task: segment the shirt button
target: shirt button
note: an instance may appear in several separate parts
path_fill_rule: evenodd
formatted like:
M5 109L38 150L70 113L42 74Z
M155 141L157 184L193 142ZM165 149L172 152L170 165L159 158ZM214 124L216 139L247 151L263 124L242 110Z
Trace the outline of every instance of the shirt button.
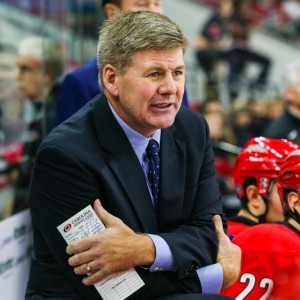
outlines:
M153 270L156 272L162 271L165 270L161 267L157 267Z

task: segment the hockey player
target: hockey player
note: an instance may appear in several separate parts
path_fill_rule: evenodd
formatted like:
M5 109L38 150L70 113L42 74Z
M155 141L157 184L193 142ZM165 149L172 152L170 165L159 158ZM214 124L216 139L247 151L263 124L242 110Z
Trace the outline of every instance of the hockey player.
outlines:
M242 265L239 279L229 288L220 293L231 296L238 300L247 299L247 300L268 299L276 300L299 299L300 291L300 237L300 150L298 149L290 153L283 164L278 177L278 191L283 205L285 218L284 222L271 224L261 224L247 229L237 235L233 242L242 248Z
M234 217L228 220L228 235L233 235L235 236L245 229L249 227L257 224L266 222L283 221L283 212L277 191L277 186L276 182L279 171L285 157L293 150L298 149L298 145L284 139L273 139L262 137L256 137L249 140L240 153L237 158L234 169L234 180L237 196L241 202L241 207L236 217Z

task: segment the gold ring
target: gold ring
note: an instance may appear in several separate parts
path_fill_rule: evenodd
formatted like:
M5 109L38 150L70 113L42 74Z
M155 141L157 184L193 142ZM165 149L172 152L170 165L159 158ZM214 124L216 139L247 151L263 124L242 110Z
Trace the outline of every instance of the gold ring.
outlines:
M96 271L94 270L90 267L88 263L86 265L87 273L93 273Z

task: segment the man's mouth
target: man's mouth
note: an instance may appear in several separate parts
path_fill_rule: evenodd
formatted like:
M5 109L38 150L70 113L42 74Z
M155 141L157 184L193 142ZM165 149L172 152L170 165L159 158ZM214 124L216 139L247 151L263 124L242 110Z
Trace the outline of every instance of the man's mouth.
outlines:
M170 104L167 103L165 104L155 104L151 105L151 106L159 108L166 108L171 106L173 104L168 103Z

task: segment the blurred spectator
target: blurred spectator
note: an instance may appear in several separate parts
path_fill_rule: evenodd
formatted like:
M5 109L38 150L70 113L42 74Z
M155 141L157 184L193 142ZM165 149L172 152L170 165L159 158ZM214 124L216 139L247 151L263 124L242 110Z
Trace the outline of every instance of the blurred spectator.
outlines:
M259 17L261 26L269 32L278 37L283 38L291 42L298 40L297 27L299 27L299 21L300 20L296 21L297 17L297 7L292 7L294 3L288 3L293 1L274 0L260 1L256 0L253 5L253 9Z
M300 21L300 1L298 0L285 0L283 3L283 8L284 10L287 14L290 19L296 23Z
M300 16L299 0L244 0L248 7L247 12L252 25L257 28L260 28L277 37L282 38L292 44L298 45L299 41L299 29L300 31L299 14ZM215 8L219 2L216 0L198 0L198 2L202 4L211 8Z
M16 205L15 210L17 211L24 205L32 167L34 163L36 152L41 141L55 126L56 97L63 70L63 57L62 48L60 44L48 38L37 36L34 36L23 39L19 46L17 60L17 78L19 82L19 92L24 98L30 100L34 107L34 112L31 123L29 124L24 147L23 159L19 169L19 174L16 186L17 186Z
M228 117L231 122L234 134L236 138L236 145L240 147L243 147L249 140L250 139L255 136L252 120L252 113L248 106L248 104L243 102L235 101L231 106L229 113L228 112Z
M251 113L252 117L252 122L251 120L252 125L252 129L254 136L261 136L266 128L270 122L270 120L268 116L266 108L267 108L266 104L266 100L260 97L253 97L248 101L248 105L247 105Z
M300 140L300 74L300 61L295 61L286 66L282 73L282 95L285 102L286 106L285 110L281 117L271 122L267 128L264 134L268 137L277 138L282 138L290 140L295 142L299 144Z
M252 79L249 84L251 88L264 88L267 83L271 62L269 58L259 53L250 47L249 42L249 36L253 27L251 14L249 16L250 9L248 1L226 0L220 0L215 11L206 23L199 36L196 46L196 56L200 65L203 69L207 77L206 85L208 90L215 89L217 79L215 67L217 62L221 60L228 62L229 68L228 80L231 99L236 98L243 78L246 78L246 67L248 63L255 63L259 65L259 72L256 78Z
M238 149L235 145L235 141L233 133L230 126L227 126L223 111L223 108L221 104L218 100L209 100L203 102L200 108L200 112L202 113L206 120L208 124L210 131L210 137L212 142L213 150L215 155L216 173L217 179L220 187L220 191L222 195L230 194L234 193L233 174L233 167Z
M200 107L200 111L206 119L208 123L210 129L210 133L214 149L216 156L225 158L232 166L235 160L235 156L239 151L237 147L235 149L236 140L230 122L229 123L226 116L226 112L220 101L215 99L203 101ZM225 146L227 143L228 147ZM233 147L228 146L232 145Z
M228 61L227 54L231 46L231 40L230 25L232 21L233 10L234 10L233 0L221 0L213 14L207 21L199 34L195 47L196 57L206 76L206 97L212 92L213 97L216 97L217 83L217 66L220 61Z
M224 109L221 103L218 99L209 99L211 100L206 100L202 102L200 106L200 110L203 115L205 115L209 113L215 113L222 114L224 111Z
M270 22L274 25L274 29L278 28L284 24L287 21L288 17L283 8L283 4L284 0L253 0L252 3L251 8L259 26L265 26L266 22Z
M269 115L273 110L267 111L267 101L263 98L254 96L246 101L238 100L233 103L230 108L229 114L229 119L232 125L233 130L236 140L237 146L242 147L252 138L254 137L263 135L265 128L269 125L270 121L270 117ZM276 107L273 108L276 109Z
M36 130L36 134L39 138L43 138L55 125L56 96L63 73L63 55L61 45L51 39L37 36L33 36L22 40L19 46L17 60L17 66L18 70L17 74L17 78L19 82L19 90L21 95L26 99L30 100L35 108L34 119L31 125L39 127L31 130Z
M268 82L268 78L271 65L270 59L266 56L257 52L256 50L252 49L249 43L249 39L253 26L253 16L251 13L251 1L243 1L235 0L235 9L233 17L234 21L235 21L232 26L232 32L233 44L232 49L229 53L229 63L230 67L229 82L232 97L234 97L238 92L241 82L241 78L245 77L245 69L248 63L257 63L260 69L256 78L250 79L249 85L252 88L264 89Z
M297 39L297 41L299 41L300 27L300 0L287 0L283 2L283 10L286 14L288 17L288 23L290 28L290 32L289 32L292 37Z
M269 121L269 123L272 121L277 119L283 115L285 108L285 106L281 98L279 97L275 97L266 101L265 106L266 116Z

